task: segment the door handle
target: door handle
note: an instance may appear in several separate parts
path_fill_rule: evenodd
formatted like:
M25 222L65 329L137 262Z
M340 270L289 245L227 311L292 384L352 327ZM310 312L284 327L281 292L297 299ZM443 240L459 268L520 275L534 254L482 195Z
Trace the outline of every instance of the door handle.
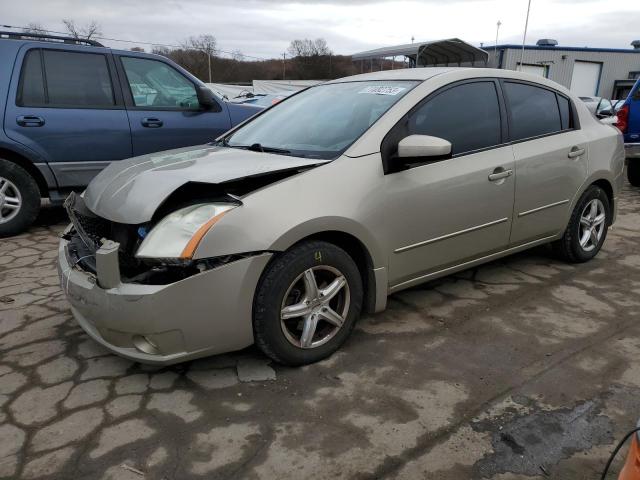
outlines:
M37 127L44 126L45 122L44 118L38 116L30 115L24 115L22 116L18 116L16 119L17 124L24 127Z
M159 128L163 126L163 121L157 118L141 118L141 123L143 127L152 128Z
M491 174L489 174L488 179L490 181L497 181L502 179L507 178L514 174L512 169L505 170L501 170L497 169Z
M576 146L572 147L568 154L568 158L575 158L579 157L585 153L585 149Z

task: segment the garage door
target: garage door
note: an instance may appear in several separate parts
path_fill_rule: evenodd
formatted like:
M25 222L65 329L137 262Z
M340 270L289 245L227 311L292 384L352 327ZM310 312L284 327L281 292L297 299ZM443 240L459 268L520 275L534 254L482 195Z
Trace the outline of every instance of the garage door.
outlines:
M601 64L591 62L575 61L571 83L570 90L579 96L596 96L601 72Z
M547 67L544 65L526 65L528 64L521 65L519 64L520 71L535 75L543 77L547 77Z

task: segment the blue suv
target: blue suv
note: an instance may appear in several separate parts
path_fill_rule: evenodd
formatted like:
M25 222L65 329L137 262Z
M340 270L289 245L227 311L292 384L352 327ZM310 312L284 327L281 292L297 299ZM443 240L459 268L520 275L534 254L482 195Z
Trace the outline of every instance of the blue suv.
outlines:
M629 95L622 106L617 113L617 121L616 125L621 131L624 137L626 156L628 163L628 180L634 186L640 187L640 78L634 85Z
M260 107L227 103L217 98L202 82L170 60L161 56L139 52L112 50L94 41L44 35L0 32L0 136L0 237L16 234L27 228L37 217L42 197L48 197L54 205L61 203L69 191L83 189L95 175L112 161L162 150L207 143L260 110Z

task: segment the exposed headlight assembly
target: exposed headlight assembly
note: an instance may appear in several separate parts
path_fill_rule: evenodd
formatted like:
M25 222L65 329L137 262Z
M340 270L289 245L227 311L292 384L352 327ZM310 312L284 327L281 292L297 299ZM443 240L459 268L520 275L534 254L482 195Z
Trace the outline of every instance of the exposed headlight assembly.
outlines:
M136 253L136 257L143 258L170 258L191 259L202 238L228 211L239 206L235 204L217 203L210 203L206 204L198 204L183 208L171 213L164 218L147 234Z

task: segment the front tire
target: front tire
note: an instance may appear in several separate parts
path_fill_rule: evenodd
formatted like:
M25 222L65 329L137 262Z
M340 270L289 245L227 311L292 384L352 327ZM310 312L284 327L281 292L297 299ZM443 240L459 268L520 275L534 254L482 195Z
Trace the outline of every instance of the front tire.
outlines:
M582 194L573 211L567 228L562 238L553 244L555 252L564 260L571 263L582 263L590 260L595 257L600 250L605 240L611 220L611 207L606 193L598 186L592 185Z
M0 158L0 238L18 234L27 229L34 221L39 213L41 198L38 186L34 178L22 167L12 162Z
M256 291L253 308L253 328L256 345L269 357L281 364L295 366L313 363L330 356L346 341L360 315L363 296L362 280L357 266L351 257L342 249L330 243L319 241L310 241L299 244L278 257L265 269Z
M628 162L627 171L627 176L630 184L636 187L640 187L640 159L635 159Z

